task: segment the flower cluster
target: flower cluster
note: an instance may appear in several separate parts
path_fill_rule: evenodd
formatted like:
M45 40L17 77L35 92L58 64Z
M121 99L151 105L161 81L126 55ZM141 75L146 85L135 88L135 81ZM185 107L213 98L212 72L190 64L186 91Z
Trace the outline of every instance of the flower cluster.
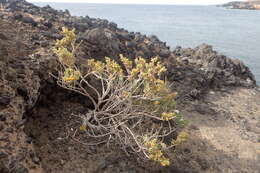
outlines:
M75 41L76 40L75 29L69 30L68 28L64 27L63 26L61 34L63 35L63 39L59 40L57 40L55 45L57 46L55 47L64 47L72 45Z
M55 54L56 54L58 58L60 63L64 66L63 76L62 79L64 83L69 84L80 79L81 73L75 67L75 57L73 54L73 50L69 52L69 48L73 49L74 48L75 40L76 40L75 29L71 30L68 29L64 27L62 29L61 35L62 33L63 37L61 40L57 40L55 46L55 47L53 50Z
M135 68L132 68L130 72L129 70L129 78L142 78L144 81L144 92L146 96L153 97L164 90L166 90L166 86L164 81L160 79L159 78L159 77L162 73L166 71L166 68L159 62L157 57L151 59L151 60L148 64L144 58L139 57L135 59Z
M176 116L176 114L171 112L169 113L163 112L161 115L162 120L167 121L168 121L172 119Z
M125 67L128 73L132 70L133 66L133 62L129 60L129 59L125 57L121 54L120 55L120 59L121 61Z
M159 162L162 166L168 166L170 163L169 159L164 156L162 150L162 149L166 147L166 145L164 143L160 142L156 139L150 139L152 140L144 139L144 145L146 148L148 155L149 159Z
M79 127L80 132L81 131L86 131L87 130L87 126L83 124Z
M107 69L108 74L113 75L115 74L121 76L123 75L123 71L120 65L110 58L109 57L105 57L106 71Z
M57 40L55 46L54 50L53 48L54 53L58 56L60 62L65 65L69 67L71 67L73 66L75 62L75 58L72 52L67 49L71 46L72 48L74 43L75 43L76 37L75 33L75 29L71 30L68 29L64 27L62 29L61 35L62 33L63 37L61 40Z
M165 82L163 80L159 79L159 77L162 73L166 71L166 69L159 61L158 57L152 58L150 62L148 64L145 59L141 57L137 57L134 61L135 63L135 67L133 68L131 63L125 57L121 57L121 60L125 66L128 71L128 76L129 80L137 78L142 78L144 81L144 91L145 95L152 97L156 96L156 95L164 90L168 90L166 88Z
M87 62L88 66L90 70L91 71L96 72L101 74L103 73L105 68L105 64L103 62L94 60L95 59L88 59Z
M69 52L67 48L63 47L58 47L54 49L54 53L58 56L60 62L65 65L69 67L72 67L73 66L75 62L75 58L71 52L70 51Z
M174 146L176 146L186 141L188 136L189 135L185 132L180 132L175 140L174 140L170 143Z
M119 64L117 63L112 59L108 57L105 57L105 62L97 61L93 59L88 59L87 62L88 66L90 71L93 72L99 73L99 75L103 77L112 79L113 78L118 77L122 77L123 75L123 70Z
M77 70L75 70L71 68L66 68L63 75L63 78L62 78L65 83L71 83L71 82L79 80L81 73Z

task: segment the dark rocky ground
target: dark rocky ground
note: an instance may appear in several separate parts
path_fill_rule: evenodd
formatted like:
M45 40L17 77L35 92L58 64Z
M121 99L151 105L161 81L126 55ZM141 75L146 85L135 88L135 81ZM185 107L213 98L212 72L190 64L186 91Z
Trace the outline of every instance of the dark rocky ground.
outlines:
M253 75L248 68L241 61L229 58L214 51L211 46L204 44L192 49L186 49L179 47L172 50L155 36L146 36L139 33L129 32L106 20L96 19L87 17L75 17L70 15L68 11L57 11L48 6L41 8L35 6L22 0L0 0L0 89L0 172L24 173L31 172L77 173L102 172L192 172L255 172L259 172L259 138L260 94ZM158 55L168 68L167 78L173 83L173 89L179 93L178 100L178 108L190 123L186 128L189 133L189 140L175 151L169 154L173 164L168 167L162 168L149 162L141 162L132 156L128 156L116 146L109 149L105 146L85 146L84 134L74 133L79 121L70 113L84 112L89 105L81 96L64 90L58 87L53 78L48 74L56 72L57 62L51 50L55 40L61 37L58 33L62 26L77 28L78 40L83 42L78 53L78 64L84 64L85 59L91 57L101 59L105 56L113 57L116 61L120 52L131 58L142 56L148 59Z

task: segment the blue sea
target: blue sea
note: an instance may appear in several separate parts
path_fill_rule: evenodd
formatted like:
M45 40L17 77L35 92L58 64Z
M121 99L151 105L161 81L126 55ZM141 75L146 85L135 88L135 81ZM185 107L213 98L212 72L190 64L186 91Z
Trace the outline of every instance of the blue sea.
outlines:
M189 47L194 48L200 44L205 43L212 45L216 51L227 56L240 59L247 65L248 65L254 74L259 84L260 84L260 11L248 10L236 10L221 8L213 6L186 6L164 5L128 5L106 4L92 4L86 3L82 4L74 3L48 3L48 4L57 9L68 9L72 15L93 17L98 18L107 19L118 24L118 27L148 35L157 35L161 40L166 42L173 50L176 46ZM36 5L43 6L47 5L47 3L35 3Z

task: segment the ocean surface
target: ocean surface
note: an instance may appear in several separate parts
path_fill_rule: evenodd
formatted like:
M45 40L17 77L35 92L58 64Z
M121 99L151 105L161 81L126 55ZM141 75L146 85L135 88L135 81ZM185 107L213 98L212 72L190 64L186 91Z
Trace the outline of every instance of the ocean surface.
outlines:
M215 50L222 54L229 56L229 57L241 59L244 63L250 67L256 78L258 84L260 84L260 11L248 10L234 10L216 7L214 6L185 6L163 5L127 5L105 4L92 4L86 3L82 4L72 3L48 3L51 6L57 9L68 9L72 15L93 17L98 18L107 19L118 24L118 27L148 35L157 35L159 39L166 42L173 49L177 46L193 48L203 43L211 44ZM34 3L37 5L42 6L48 5L47 3Z

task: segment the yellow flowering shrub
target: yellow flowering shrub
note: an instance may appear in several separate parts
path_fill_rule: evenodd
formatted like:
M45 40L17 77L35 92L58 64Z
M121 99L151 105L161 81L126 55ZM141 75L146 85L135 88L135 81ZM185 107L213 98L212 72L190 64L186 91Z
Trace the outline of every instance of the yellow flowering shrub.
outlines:
M120 63L106 56L102 62L94 59L87 59L88 70L86 74L82 74L75 63L76 59L74 54L78 46L75 46L76 38L74 31L63 27L61 34L64 36L61 40L57 40L53 51L57 56L61 66L58 78L58 84L63 87L79 93L85 96L92 102L94 109L89 111L84 115L78 115L82 120L82 124L78 130L85 133L88 137L92 137L96 140L100 138L102 142L106 141L116 143L121 145L125 148L130 148L136 153L140 153L148 159L158 162L162 166L168 166L170 162L166 155L169 149L185 141L187 137L186 133L181 133L169 144L164 143L163 139L171 134L176 132L177 127L175 122L182 122L181 114L175 108L175 98L178 94L171 91L166 81L162 79L162 74L167 71L163 64L160 62L158 57L153 58L149 61L141 57L137 57L133 61L119 54ZM90 78L95 80L100 86L93 86L88 82ZM147 122L148 119L152 120Z

